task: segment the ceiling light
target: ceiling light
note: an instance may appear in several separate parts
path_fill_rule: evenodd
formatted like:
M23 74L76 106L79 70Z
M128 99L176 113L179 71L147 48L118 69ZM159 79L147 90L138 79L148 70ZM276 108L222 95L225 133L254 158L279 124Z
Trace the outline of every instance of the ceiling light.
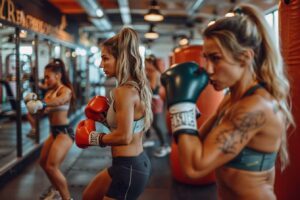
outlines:
M164 18L164 17L160 12L158 4L156 0L152 0L150 6L150 8L148 12L144 17L145 20L147 21L154 22L158 22L163 20Z
M179 43L180 46L185 46L189 44L189 39L185 36L183 37L181 37L181 38L178 43Z
M156 39L160 36L159 35L157 32L147 32L146 34L145 32L145 36L144 34L145 38L149 39L153 39L151 40Z
M104 14L102 10L98 8L96 11L96 12L97 17L101 17L99 18L103 17Z
M158 38L159 36L159 34L158 33L154 31L154 25L152 24L151 23L149 31L146 33L145 33L144 37L147 39L153 40Z

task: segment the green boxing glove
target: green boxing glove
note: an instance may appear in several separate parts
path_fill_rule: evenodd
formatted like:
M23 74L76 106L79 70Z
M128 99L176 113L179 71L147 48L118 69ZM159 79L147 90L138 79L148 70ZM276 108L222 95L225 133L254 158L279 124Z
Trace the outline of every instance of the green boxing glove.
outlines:
M168 107L171 118L171 124L172 132L176 142L178 142L178 136L181 134L189 134L198 136L197 123L196 114L197 116L197 111L196 102L199 96L206 86L207 86L209 79L207 72L197 64L192 62L187 62L185 63L178 64L164 72L161 77L161 81L166 90L167 102Z

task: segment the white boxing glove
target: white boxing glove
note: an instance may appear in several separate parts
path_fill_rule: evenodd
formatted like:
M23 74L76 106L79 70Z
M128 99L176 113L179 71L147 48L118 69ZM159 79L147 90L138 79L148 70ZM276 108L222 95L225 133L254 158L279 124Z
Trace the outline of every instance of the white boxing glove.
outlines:
M39 111L37 110L41 110L45 108L46 106L47 105L43 102L39 100L32 100L28 102L27 102L26 106L29 112L29 113L34 114L35 114Z
M91 131L89 135L89 144L91 145L104 147L107 145L101 145L101 144L99 140L99 135L102 134L107 134L111 133L111 131L107 126L100 122L95 121L95 126L96 130L95 131Z
M31 92L27 93L28 94L24 97L24 101L26 105L29 101L33 100L37 100L37 94L33 93L34 92Z

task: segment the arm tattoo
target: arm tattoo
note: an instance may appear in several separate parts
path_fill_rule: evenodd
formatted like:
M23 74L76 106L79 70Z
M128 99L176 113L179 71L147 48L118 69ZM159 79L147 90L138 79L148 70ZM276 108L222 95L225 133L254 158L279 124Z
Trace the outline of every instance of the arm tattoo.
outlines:
M227 118L231 123L232 127L220 131L220 132L216 139L216 143L220 144L219 145L219 148L223 153L228 154L228 153L235 154L237 149L237 144L240 144L247 140L249 135L249 131L256 129L264 125L266 121L266 117L264 113L262 111L248 112L243 111L243 109L239 109L235 111L228 114Z

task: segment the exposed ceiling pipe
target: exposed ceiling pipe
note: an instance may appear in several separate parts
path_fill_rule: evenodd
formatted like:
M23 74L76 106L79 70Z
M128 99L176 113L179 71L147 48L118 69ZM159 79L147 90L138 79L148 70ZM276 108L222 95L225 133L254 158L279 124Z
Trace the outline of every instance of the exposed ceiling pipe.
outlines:
M77 0L80 5L84 8L86 12L90 17L91 22L101 31L107 31L112 29L112 26L107 17L103 11L103 10L96 0Z
M128 4L128 0L118 0L119 8L122 20L124 25L130 25L132 21L130 13L130 10Z
M189 17L191 17L196 14L196 13L201 6L204 0L195 0L194 2L190 3L187 7L187 12Z
M97 32L93 33L93 36L97 38L109 38L114 36L116 34L113 32Z

